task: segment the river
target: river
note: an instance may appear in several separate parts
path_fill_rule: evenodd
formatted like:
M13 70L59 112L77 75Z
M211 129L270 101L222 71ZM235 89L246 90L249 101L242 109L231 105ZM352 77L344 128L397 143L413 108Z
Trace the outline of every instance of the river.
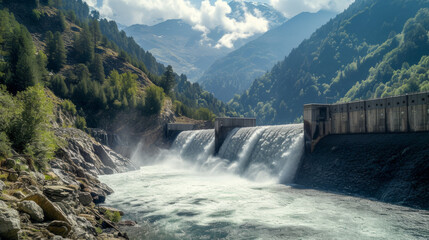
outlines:
M370 200L362 198L303 188L292 183L293 178L302 153L302 127L298 125L238 129L232 132L221 149L217 157L213 157L213 132L208 130L184 132L179 135L171 150L165 151L156 159L148 159L138 153L133 158L146 164L137 171L105 176L100 176L100 180L112 187L115 192L107 198L106 204L122 210L126 213L123 218L137 221L140 227L127 229L132 239L429 239L429 211L414 209Z

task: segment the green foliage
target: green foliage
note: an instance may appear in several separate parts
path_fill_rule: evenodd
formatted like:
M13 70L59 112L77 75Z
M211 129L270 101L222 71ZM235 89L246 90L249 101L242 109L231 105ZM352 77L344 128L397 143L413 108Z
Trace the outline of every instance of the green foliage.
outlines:
M107 210L104 214L107 219L111 221L116 223L120 221L121 220L121 216L119 212L117 211L111 212L113 211Z
M48 57L48 68L54 71L58 71L63 67L66 62L66 52L63 40L61 35L60 32L56 32L53 36L52 32L48 31L46 34L47 47Z
M164 92L169 96L174 87L176 83L175 82L175 75L173 69L171 65L168 65L165 72L164 72L160 85L164 90Z
M89 28L87 24L84 24L82 31L76 38L74 42L74 49L76 56L77 59L82 63L90 63L92 60L94 56L94 45L92 35Z
M148 115L159 114L162 108L163 101L164 97L164 94L163 89L154 85L150 85L146 90L145 103L145 113Z
M77 116L75 123L75 127L83 131L86 131L87 127L85 118L80 116Z
M50 121L53 115L52 110L53 106L51 102L40 85L35 85L37 86L30 87L25 91L19 92L14 103L9 104L15 104L14 112L10 120L10 124L7 128L6 131L14 149L19 152L27 154L34 157L37 161L36 163L39 168L43 168L45 165L47 160L52 159L56 147L55 138L50 129L51 127ZM8 93L2 92L4 96ZM11 97L3 97L7 99Z
M95 56L91 65L91 73L94 80L97 81L102 84L105 80L105 78L103 62L102 56L99 54L95 54Z
M73 116L75 116L77 113L76 106L69 100L68 99L64 100L61 104L61 108L66 112L67 112Z
M0 157L2 157L7 158L11 153L11 144L7 135L5 132L0 132Z
M257 117L259 123L267 124L292 122L301 116L303 104L314 102L337 101L345 101L392 95L421 90L426 88L424 71L425 67L424 57L429 55L428 34L428 13L429 2L422 0L410 1L394 0L390 1L375 0L371 1L355 1L349 8L316 31L309 39L304 41L281 62L275 65L272 70L260 78L255 80L249 90L234 99L230 104L240 115ZM409 63L410 69L406 69L402 67L405 62Z

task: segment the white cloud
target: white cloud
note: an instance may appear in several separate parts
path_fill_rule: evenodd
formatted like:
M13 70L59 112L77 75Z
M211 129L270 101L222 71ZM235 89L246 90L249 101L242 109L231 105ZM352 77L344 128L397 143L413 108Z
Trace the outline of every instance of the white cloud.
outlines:
M204 38L212 30L219 27L226 33L217 43L216 48L225 47L232 48L234 43L237 39L246 38L258 33L263 33L267 31L269 26L268 21L254 13L250 13L246 11L244 19L240 21L227 17L231 10L226 0L217 0L212 4L207 0L202 1L199 8L195 7L189 0L103 0L100 7L100 0L98 0L98 9L102 16L110 18L127 25L136 24L143 24L152 25L168 19L181 19L193 26L194 29L201 31ZM89 5L93 7L97 6L97 0L85 0Z
M270 0L271 5L278 10L282 12L285 16L290 18L302 12L316 12L320 10L330 10L340 12L347 8L355 0Z

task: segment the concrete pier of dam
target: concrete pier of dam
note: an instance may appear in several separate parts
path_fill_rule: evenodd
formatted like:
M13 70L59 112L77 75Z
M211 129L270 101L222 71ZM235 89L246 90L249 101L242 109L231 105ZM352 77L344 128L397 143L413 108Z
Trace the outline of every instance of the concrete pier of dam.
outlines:
M250 127L256 127L256 118L228 118L216 118L214 123L215 139L215 150L214 154L216 155L229 133L231 131L235 128ZM198 125L194 124L186 124L170 123L166 125L166 137L169 139L173 139L177 137L181 132L186 131L196 130L200 129Z
M256 127L256 118L216 118L215 121L215 150L214 154L217 155L223 143L227 137L229 132L233 130L234 128L251 127Z
M316 145L321 139L329 135L338 134L398 133L408 133L429 131L429 92L421 93L386 98L335 104L310 104L304 105L304 130L306 151L313 152Z

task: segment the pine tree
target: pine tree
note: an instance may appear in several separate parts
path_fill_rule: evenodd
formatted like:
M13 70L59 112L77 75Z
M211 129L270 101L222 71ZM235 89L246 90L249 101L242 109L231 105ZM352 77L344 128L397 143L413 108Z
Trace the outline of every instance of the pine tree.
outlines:
M29 86L33 86L37 83L40 78L41 73L39 71L34 52L34 48L31 36L30 35L26 28L22 26L23 27L18 28L12 37L10 55L11 78L7 79L7 84L10 91L14 93L24 90Z
M88 25L85 24L82 30L82 31L78 37L76 37L74 44L74 49L76 53L77 57L81 63L90 63L92 60L94 56L94 50L93 39L90 31Z
M104 82L105 78L104 69L103 65L102 56L99 54L95 54L95 56L91 65L91 73L94 80L97 81L102 84Z
M47 34L47 40L48 62L48 68L56 72L60 70L64 65L66 62L66 51L65 49L63 40L61 35L60 32L56 32L54 36L50 31Z
M99 23L97 19L92 19L89 24L90 24L89 27L92 34L93 39L93 43L96 47L98 41L100 41L102 37L102 34L100 28Z
M171 91L174 87L176 83L175 81L175 77L173 69L171 65L168 65L164 74L161 82L161 86L166 94L169 95Z

